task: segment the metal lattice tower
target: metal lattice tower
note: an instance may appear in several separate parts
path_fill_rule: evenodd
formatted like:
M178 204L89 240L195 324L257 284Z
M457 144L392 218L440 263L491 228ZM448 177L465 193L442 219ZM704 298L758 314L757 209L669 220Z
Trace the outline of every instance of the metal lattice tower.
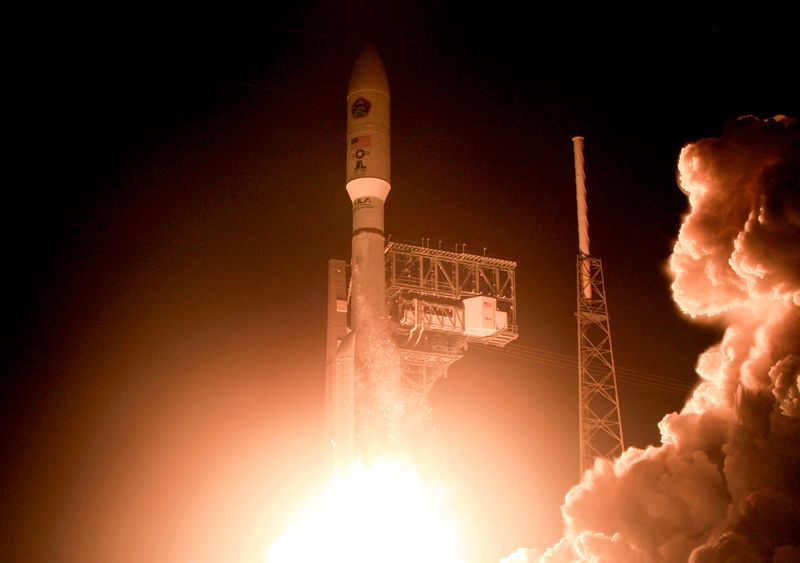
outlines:
M476 342L501 348L517 338L515 279L516 262L497 258L388 241L385 249L386 267L386 293L390 318L393 322L403 370L403 385L416 394L419 402L423 401L439 378L446 376L449 366L464 356L469 342Z
M582 137L573 137L575 160L576 194L578 213L579 251L577 262L577 309L578 343L579 395L580 474L591 468L598 457L610 459L623 453L623 437L609 321L601 260L590 256Z
M577 295L579 392L580 402L579 420L580 436L580 463L581 475L594 464L595 457L614 458L623 452L623 439L610 328L601 259L580 254L577 260L577 272L578 290Z

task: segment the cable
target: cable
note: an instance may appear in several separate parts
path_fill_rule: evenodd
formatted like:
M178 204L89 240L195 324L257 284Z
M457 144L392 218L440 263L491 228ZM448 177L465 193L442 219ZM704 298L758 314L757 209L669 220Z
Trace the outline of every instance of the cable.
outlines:
M479 349L487 353L512 358L562 370L576 372L578 368L577 358L570 356L511 342L507 347L501 348L479 345ZM690 383L673 378L669 378L633 369L615 366L616 377L620 382L638 386L657 389L677 394L688 395L693 387Z

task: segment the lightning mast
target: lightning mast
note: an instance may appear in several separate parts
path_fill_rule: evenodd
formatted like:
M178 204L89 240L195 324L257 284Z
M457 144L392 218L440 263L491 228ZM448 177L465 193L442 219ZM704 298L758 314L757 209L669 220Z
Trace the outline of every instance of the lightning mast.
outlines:
M580 467L581 475L593 466L596 457L611 459L623 453L623 438L610 329L601 259L590 256L583 148L583 137L573 137L579 243L579 252L577 258L577 317L578 339Z

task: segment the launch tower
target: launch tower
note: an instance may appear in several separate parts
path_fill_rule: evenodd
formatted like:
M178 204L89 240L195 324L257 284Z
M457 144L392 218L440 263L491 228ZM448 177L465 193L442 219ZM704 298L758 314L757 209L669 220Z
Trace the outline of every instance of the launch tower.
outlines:
M580 466L581 475L594 464L595 457L614 458L623 452L623 438L610 329L601 259L589 255L589 241L583 149L583 137L573 137L575 161L576 195L578 212L579 252L577 259L577 315L578 337Z

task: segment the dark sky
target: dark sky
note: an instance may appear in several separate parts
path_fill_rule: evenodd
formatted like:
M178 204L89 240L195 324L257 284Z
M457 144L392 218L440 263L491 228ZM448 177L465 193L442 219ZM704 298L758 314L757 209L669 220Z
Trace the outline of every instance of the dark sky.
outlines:
M385 63L392 93L392 189L386 208L386 229L393 239L455 247L517 261L519 345L575 358L575 256L577 251L572 136L584 135L592 254L603 259L616 365L692 386L695 357L719 337L717 329L688 323L671 300L665 265L688 202L674 180L678 154L686 143L719 133L726 122L742 115L799 115L795 44L784 29L788 17L763 7L746 13L695 12L581 13L571 7L520 13L499 9L450 10L419 1L378 7L368 3L231 11L134 8L100 12L76 9L28 19L30 61L13 69L12 123L21 123L11 168L23 168L7 205L9 355L2 389L4 542L9 561L244 561L253 545L278 532L280 515L319 475L322 449L327 259L349 256L351 213L344 185L345 91L351 65L364 42L373 41ZM436 387L431 398L436 426L459 486L470 492L486 561L525 545L547 546L561 535L558 505L577 478L577 373L474 349ZM619 383L623 425L628 446L657 444L659 419L682 406L685 396L633 384Z

